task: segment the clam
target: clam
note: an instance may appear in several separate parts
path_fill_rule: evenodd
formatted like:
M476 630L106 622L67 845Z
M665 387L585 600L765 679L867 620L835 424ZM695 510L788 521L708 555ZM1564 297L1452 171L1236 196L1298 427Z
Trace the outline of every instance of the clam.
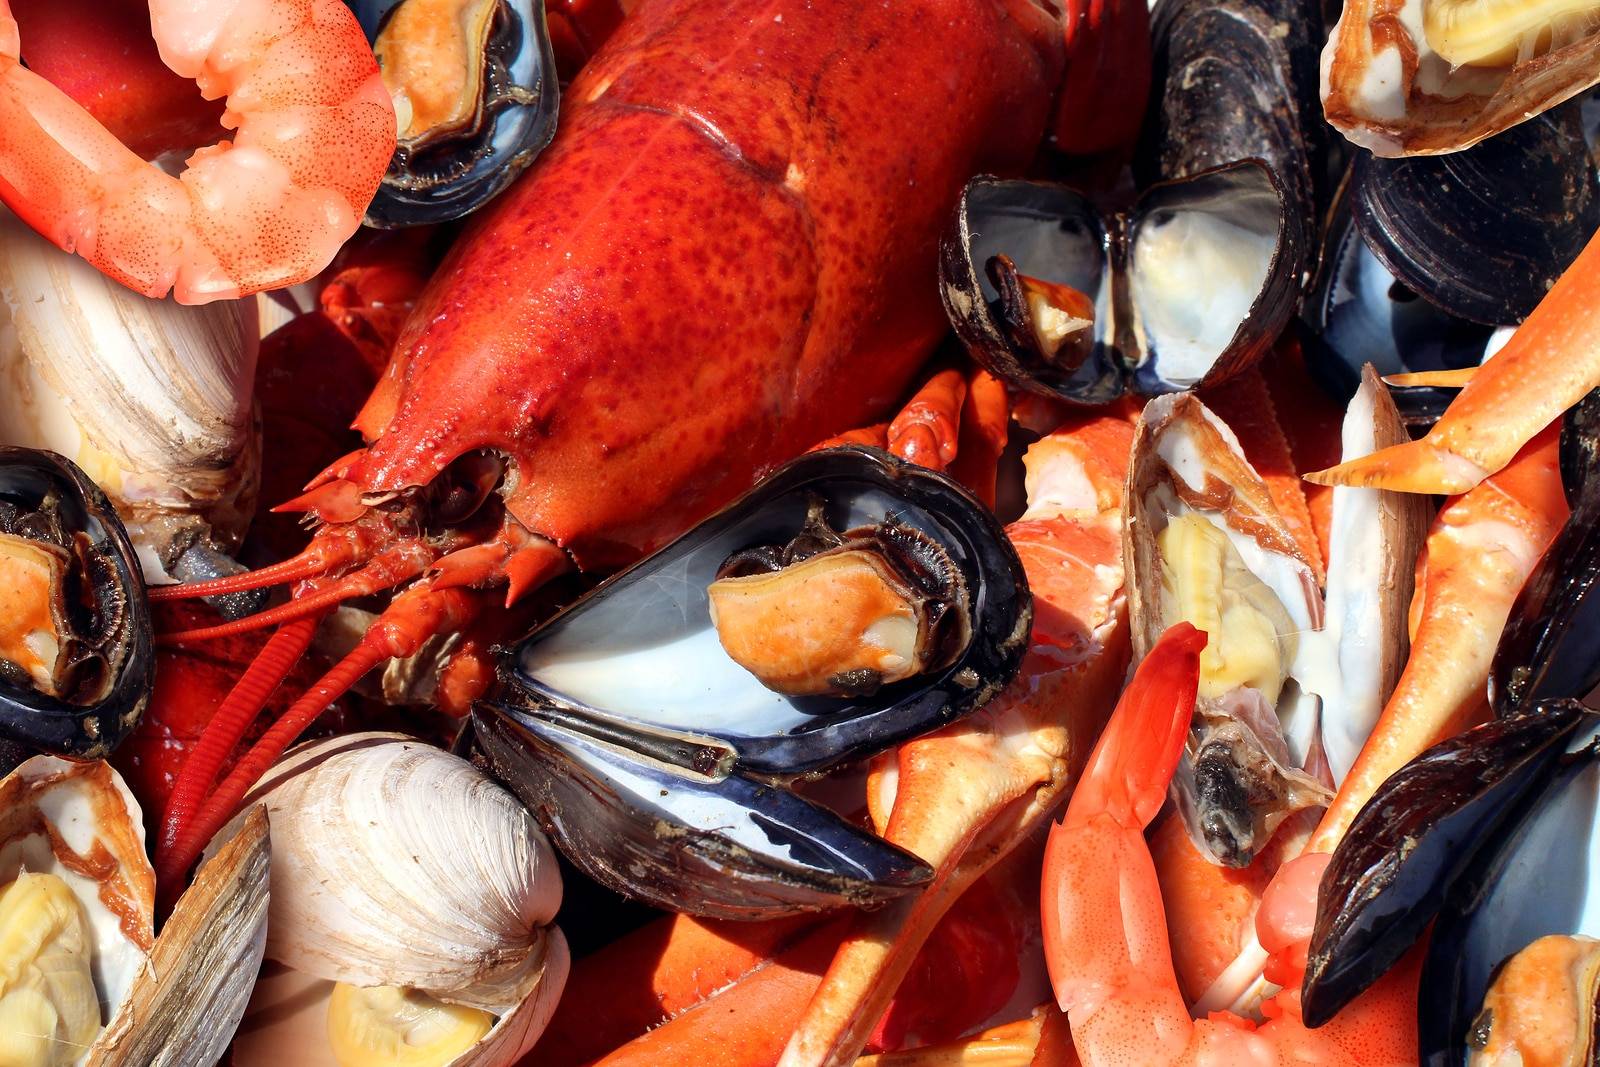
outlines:
M948 315L973 357L1017 387L1083 404L1102 404L1129 388L1147 395L1220 382L1257 362L1291 318L1316 252L1309 220L1319 215L1324 151L1315 106L1315 49L1322 22L1315 3L1296 2L1283 9L1255 0L1171 0L1157 9L1155 24L1157 83L1135 170L1144 191L1129 209L1110 209L1065 186L980 176L967 185L941 247L941 290Z
M737 502L649 558L612 578L529 636L503 664L499 687L473 710L474 734L492 769L524 799L571 861L596 880L645 901L709 917L748 918L879 901L922 885L932 873L921 861L788 789L788 781L859 759L958 719L998 693L1018 668L1031 625L1031 604L1021 564L994 517L951 479L871 449L848 447L810 453L783 467ZM804 623L772 623L787 613Z
M28 748L92 759L107 753L135 726L151 689L153 668L151 627L134 553L110 503L78 467L54 453L0 447L0 736Z
M478 209L510 184L548 144L555 133L559 93L543 0L349 0L374 44L382 75L395 105L399 137L397 149L364 221L369 225L387 228L451 221Z
M1402 0L1400 4L1348 0L1324 48L1322 59L1322 99L1327 119L1350 140L1380 156L1435 154L1460 150L1506 130L1600 83L1600 5L1591 0Z
M267 889L267 828L259 810L246 817L201 870L157 938L154 931L154 873L146 857L140 809L115 771L102 761L74 762L36 755L0 782L0 1030L6 1037L7 1063L30 1065L92 1064L149 1067L215 1063L223 1055L246 1004L260 961L265 932Z
M0 444L52 449L73 460L110 497L136 545L144 572L153 583L183 576L185 554L220 554L238 546L255 507L259 457L251 398L258 345L255 301L221 301L196 308L145 298L110 280L76 256L65 253L0 208L0 371L9 386L0 392Z
M262 806L272 821L271 906L264 954L293 972L259 992L241 1036L241 1047L280 1058L292 1046L296 1063L382 1064L402 1049L418 1064L500 1065L514 1063L540 1036L565 982L568 960L565 940L552 922L561 899L561 880L554 856L531 816L516 799L465 760L399 734L358 733L301 744L274 767L246 802ZM310 1024L265 1007L288 984Z
M1403 662L1411 567L1423 531L1422 503L1387 494L1335 497L1328 598L1229 428L1189 393L1152 400L1136 431L1124 539L1135 655L1142 656L1169 626L1185 620L1208 632L1193 727L1173 788L1174 803L1198 849L1220 865L1246 867L1282 821L1297 811L1324 805L1368 734ZM1403 437L1396 413L1372 372L1345 420L1345 455L1364 454Z

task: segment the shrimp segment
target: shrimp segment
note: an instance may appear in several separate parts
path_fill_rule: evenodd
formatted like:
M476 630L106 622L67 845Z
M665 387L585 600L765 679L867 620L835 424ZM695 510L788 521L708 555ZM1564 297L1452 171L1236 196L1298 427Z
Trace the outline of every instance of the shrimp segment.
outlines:
M1262 905L1257 936L1272 955L1268 976L1295 989L1264 1004L1268 1021L1259 1025L1224 1012L1192 1020L1176 982L1157 874L1143 830L1161 809L1189 727L1206 636L1185 622L1170 629L1141 663L1094 752L1061 823L1052 829L1045 856L1042 909L1046 958L1057 1000L1068 1015L1077 1053L1084 1067L1268 1067L1318 1064L1371 1067L1415 1063L1415 960L1389 973L1326 1027L1311 1031L1300 1021L1297 988L1310 931L1310 910L1297 906L1314 891L1325 857L1309 857L1284 865Z
M19 64L19 36L8 0L0 0L0 199L35 229L68 252L78 252L104 274L149 297L163 297L171 290L181 303L198 304L298 283L320 271L357 228L395 147L395 114L367 42L352 13L338 0L150 0L152 32L164 63L180 75L194 79L207 98L228 98L222 121L236 136L195 152L177 179L140 159L63 92Z

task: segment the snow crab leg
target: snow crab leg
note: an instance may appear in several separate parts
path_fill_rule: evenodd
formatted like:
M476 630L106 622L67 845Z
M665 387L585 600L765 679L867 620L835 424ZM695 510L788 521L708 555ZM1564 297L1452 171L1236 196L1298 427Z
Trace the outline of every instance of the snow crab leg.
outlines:
M70 97L20 63L20 38L9 0L0 0L0 200L61 249L77 252L106 275L152 298L173 292L180 303L204 303L297 283L319 272L357 228L395 147L395 116L375 60L353 15L340 0L248 0L239 4L150 0L151 29L164 61L174 72L196 81L207 98L227 97L223 123L235 136L193 154L177 179L141 160Z
M1368 486L1417 493L1462 494L1503 468L1538 433L1600 383L1600 236L1594 237L1499 353L1483 365L1424 438L1395 446L1370 456L1305 476L1315 483Z

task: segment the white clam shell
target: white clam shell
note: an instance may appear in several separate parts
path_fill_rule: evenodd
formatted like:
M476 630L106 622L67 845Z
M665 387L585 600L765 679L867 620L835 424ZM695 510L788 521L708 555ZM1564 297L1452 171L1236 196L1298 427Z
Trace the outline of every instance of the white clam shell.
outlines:
M165 580L159 560L176 545L185 548L197 524L225 550L242 534L253 508L259 457L252 410L253 381L259 344L255 301L221 301L196 308L144 297L105 277L80 257L63 252L0 207L0 381L0 444L53 449L78 463L116 504L153 580Z
M543 976L548 927L561 901L561 881L552 850L526 809L509 793L463 759L401 735L363 732L301 745L271 771L254 796L267 808L272 825L272 901L266 951L269 957L313 976L358 985L401 985L504 1016L520 1005Z

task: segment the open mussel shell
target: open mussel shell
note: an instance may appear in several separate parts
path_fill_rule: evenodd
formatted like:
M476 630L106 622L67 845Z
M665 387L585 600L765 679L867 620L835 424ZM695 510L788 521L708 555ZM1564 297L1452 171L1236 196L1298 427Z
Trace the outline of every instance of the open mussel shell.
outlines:
M1107 224L1094 202L1063 185L981 176L970 181L960 197L955 223L940 244L941 295L953 326L973 356L994 373L1017 387L1042 395L1062 397L1086 405L1104 404L1120 395L1124 385L1108 326L1112 319L1112 271ZM1040 337L1033 327L1038 314L1021 291L1018 275L1062 287L1085 298L1094 309L1092 321L1074 337Z
M1377 258L1401 283L1455 317L1490 325L1517 324L1531 312L1600 226L1600 189L1576 102L1514 127L1467 150L1446 155L1388 159L1358 152L1351 171L1351 205L1355 221Z
M1324 240L1324 253L1318 274L1301 307L1301 325L1311 373L1334 397L1347 398L1358 388L1362 366L1371 363L1380 375L1477 367L1510 331L1452 316L1396 278L1364 238L1352 219L1350 182L1347 178L1335 198ZM1392 392L1402 418L1411 427L1431 426L1455 395L1455 389L1405 388Z
M110 752L137 723L153 682L152 632L140 569L124 530L107 498L74 463L50 451L0 447L0 562L11 561L17 569L6 574L9 609L33 621L13 637L17 647L0 650L6 656L0 674L0 736L34 750L93 759ZM70 672L72 691L55 695L39 685L41 676L56 681ZM56 559L46 579L37 561Z
M1312 1027L1327 1021L1385 972L1410 948L1438 913L1478 851L1498 838L1504 823L1528 794L1544 784L1572 734L1585 719L1582 707L1571 701L1547 705L1539 713L1487 723L1433 746L1388 779L1361 810L1337 849L1322 881L1302 992L1303 1018Z
M1600 764L1593 745L1600 718L1587 712L1567 732L1566 752L1545 764L1540 781L1488 839L1463 872L1433 926L1419 985L1418 1038L1421 1063L1427 1067L1465 1067L1476 1040L1486 993L1503 963L1539 938L1554 934L1600 936L1600 819ZM1484 730L1505 725L1498 721Z
M720 777L649 760L577 730L570 730L521 709L503 706L474 713L475 736L492 767L538 816L570 860L595 881L662 908L719 919L752 920L793 912L878 903L927 883L933 872L923 861L781 787L740 773Z
M1565 525L1548 547L1518 594L1499 642L1489 673L1489 692L1494 712L1501 717L1515 715L1546 699L1584 698L1600 684L1600 481L1586 479Z
M347 0L373 42L400 121L400 142L364 220L370 226L389 228L446 222L470 214L504 190L550 142L556 131L559 91L543 0Z
M1569 508L1576 508L1591 472L1600 466L1600 389L1592 391L1564 415L1559 446L1559 458L1562 481Z
M1293 317L1309 245L1300 216L1270 168L1255 160L1246 160L1153 186L1142 195L1128 231L1128 303L1132 317L1134 389L1142 394L1154 394L1217 384L1257 363Z
M1093 201L1061 185L980 177L969 182L941 249L941 291L950 321L974 358L1011 384L1028 391L1086 405L1104 404L1129 388L1150 395L1221 382L1257 362L1294 314L1306 241L1302 227L1270 169L1257 160L1243 160L1149 188L1127 212L1103 212Z
M473 711L476 733L496 773L524 797L572 860L626 893L704 914L755 915L860 902L907 889L929 874L917 860L780 791L782 780L860 759L956 720L996 694L1017 671L1031 627L1031 601L1021 563L994 516L949 478L868 448L848 447L810 453L781 468L746 496L649 558L609 580L525 639L502 670L502 685ZM941 548L963 579L970 636L948 661L864 697L787 696L767 688L726 654L713 627L707 590L726 560L753 547L787 542L803 530L817 502L833 530L892 525L916 532ZM732 875L685 880L689 855L703 873L722 868Z

